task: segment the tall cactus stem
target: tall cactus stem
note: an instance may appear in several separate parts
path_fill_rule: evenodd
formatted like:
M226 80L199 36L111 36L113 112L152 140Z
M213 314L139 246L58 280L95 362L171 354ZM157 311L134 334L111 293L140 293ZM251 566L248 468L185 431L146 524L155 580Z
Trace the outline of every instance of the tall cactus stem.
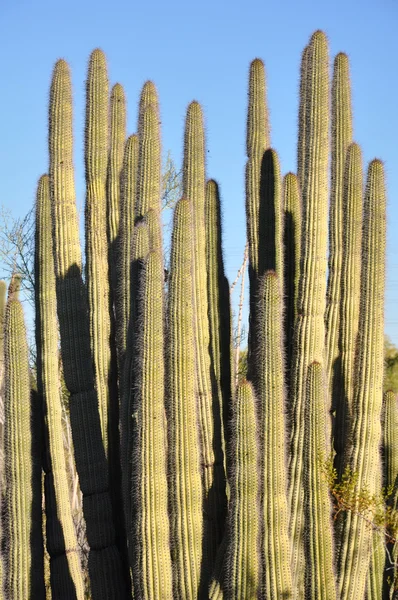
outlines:
M285 310L284 321L285 337L286 359L286 367L289 375L292 358L294 325L297 315L298 287L300 272L301 221L301 198L297 176L292 173L288 173L283 180L284 242L284 274ZM288 386L290 386L290 380L288 376L287 381Z
M193 284L194 261L192 243L192 205L187 199L181 199L175 209L172 243L168 303L168 352L167 361L169 456L171 536L174 571L174 597L192 600L197 599L200 582L202 556L203 510L201 460L198 425L200 421L196 391L195 372L196 367L195 356Z
M109 393L108 384L110 372L110 301L106 212L106 187L108 148L108 81L105 55L98 49L92 52L89 63L86 93L85 163L86 167L86 198L85 221L86 253L86 278L88 291L91 349L94 362L94 372L103 440L106 453L108 452L108 431Z
M260 329L258 339L258 353L256 358L254 378L256 382L256 394L259 400L260 419L262 502L262 531L261 562L262 572L261 596L265 598L293 598L291 570L290 542L288 538L288 513L286 489L286 461L284 413L285 409L285 394L283 348L282 299L279 280L274 271L267 271L259 281L259 295L258 316Z
M102 600L116 594L125 599L126 587L121 570L121 558L115 543L115 535L109 491L109 478L106 458L102 438L97 395L94 385L86 293L82 282L81 261L72 160L72 100L69 68L65 60L59 60L55 66L50 94L49 127L50 181L52 210L54 259L56 279L57 307L61 338L61 348L66 386L70 393L70 414L76 463L83 499L83 507L86 523L87 537L90 549L88 562L93 600Z
M43 400L46 417L46 443L45 478L47 550L50 557L50 567L52 598L56 600L84 600L84 586L74 522L72 516L69 494L69 486L64 451L61 397L60 392L58 354L58 332L56 306L56 286L54 266L51 218L50 185L48 176L44 175L39 179L36 204L35 270L37 373L38 394Z
M258 436L258 427L254 395L251 383L242 380L238 385L237 396L231 428L233 432L233 438L230 461L232 474L231 479L231 491L227 530L227 542L225 558L225 597L232 600L239 600L243 598L250 600L258 598L260 583L260 462Z
M299 292L294 340L291 395L293 399L291 411L291 448L289 470L290 477L289 488L290 524L293 545L292 556L293 571L299 595L303 593L304 580L303 521L304 511L302 482L303 478L304 414L307 366L315 360L322 363L325 334L324 322L326 281L327 218L328 194L328 125L329 103L328 49L326 36L323 32L317 31L312 35L308 50L307 80L306 87L306 116L304 124L306 132L305 164L302 186L302 199L303 205Z
M342 263L344 258L343 239L343 220L344 216L343 205L344 176L347 151L352 141L352 120L351 97L348 56L341 53L335 57L332 87L331 114L331 125L332 129L331 142L331 188L329 230L329 256L325 322L326 326L326 351L327 361L326 365L328 382L331 391L341 386L341 358L339 344L339 330L341 315L342 290L341 285Z
M344 458L348 456L351 437L352 415L354 391L354 373L358 327L360 296L361 266L362 223L363 215L363 182L362 159L360 147L354 143L349 146L347 153L344 178L343 201L343 255L341 267L341 291L340 296L341 308L339 328L340 365L335 370L334 383L332 394L333 404L332 409L335 413L334 446L336 453L335 463L339 477L343 474L345 466ZM338 377L338 369L341 373Z
M6 543L5 596L8 600L19 600L23 598L36 598L40 600L45 599L43 553L41 497L41 445L37 448L37 442L41 442L41 431L33 428L36 422L41 420L41 404L36 395L31 394L27 341L22 307L18 299L11 297L7 303L5 321L5 451L6 496L5 500L6 522L5 533Z
M386 238L385 224L386 216L386 201L383 164L378 160L374 160L369 164L364 204L364 220L362 246L362 263L359 322L355 371L355 388L353 406L352 446L347 461L352 471L358 475L358 490L366 487L372 495L378 492L381 481L381 466L379 450L381 439L380 419L382 404L384 324L385 262ZM360 516L354 512L349 512L343 517L338 562L339 591L342 600L360 600L364 596L370 557L372 537L372 531Z
M133 572L134 593L137 598L151 600L172 600L172 575L169 534L167 467L167 436L165 410L164 325L164 273L162 256L160 252L151 251L147 257L142 273L142 282L140 286L140 296L142 304L137 329L139 337L138 344L138 355L135 366L136 370L135 391L132 410L134 447L132 461L132 500L134 508L132 518L133 528L132 543L135 549L135 558Z
M305 598L309 600L332 600L337 598L334 568L333 526L331 519L331 501L327 482L323 470L323 464L327 459L330 452L330 433L327 421L327 393L322 365L314 361L308 368L305 411L306 443L304 450L304 494L305 516L305 549L306 555L305 588Z
M391 491L386 505L395 511L398 507L398 439L396 433L398 429L398 399L396 393L390 390L384 393L383 420L383 446L384 468L384 484L387 490ZM398 558L398 542L388 544L388 549L389 553L387 567L393 567L393 569L386 569L384 575L384 591L385 597L393 600L393 592L398 586L398 570L397 566Z
M200 435L204 489L203 510L205 517L205 526L202 565L202 585L207 587L209 581L205 581L205 576L210 577L210 572L216 557L217 548L222 538L226 507L225 478L220 421L215 420L214 415L210 370L211 365L209 348L210 340L207 287L205 213L205 140L202 110L198 102L194 101L188 107L185 126L183 174L183 196L191 203L193 224L192 234L194 303L194 330L196 365L196 391L199 401Z

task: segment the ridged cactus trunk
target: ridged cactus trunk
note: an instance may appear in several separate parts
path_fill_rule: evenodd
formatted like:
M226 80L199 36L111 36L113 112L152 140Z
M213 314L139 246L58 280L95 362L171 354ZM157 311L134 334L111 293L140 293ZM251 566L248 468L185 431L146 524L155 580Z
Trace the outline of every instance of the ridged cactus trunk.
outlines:
M229 285L225 275L222 251L222 234L221 209L218 184L213 180L209 180L206 185L205 224L206 236L206 253L208 296L208 307L210 334L211 379L213 398L213 409L215 421L220 423L222 447L225 469L227 469L226 458L226 448L227 432L231 410L231 330L230 323L231 319Z
M357 144L353 143L348 149L346 156L343 193L343 256L341 268L341 307L339 333L340 363L341 372L338 386L334 386L332 398L332 407L335 411L334 446L336 453L335 463L340 478L346 465L345 460L348 455L351 436L353 401L355 380L354 375L359 316L361 269L362 264L361 255L363 208L363 179L361 150Z
M199 435L199 409L196 396L193 283L192 212L191 202L182 198L175 208L171 255L168 301L168 335L167 368L168 405L167 403L170 493L171 545L174 578L173 591L174 597L186 600L193 600L199 597L201 577L203 522L203 499L200 442Z
M303 521L304 517L303 494L303 458L305 422L305 396L307 368L312 361L323 361L325 331L324 322L326 283L327 213L328 199L328 132L329 96L328 73L328 50L326 36L318 30L313 35L309 44L307 61L305 91L306 95L304 124L306 137L305 141L303 178L301 184L303 205L299 288L297 314L294 337L291 395L292 399L291 416L290 480L289 485L290 525L293 546L292 551L293 574L299 595L303 593L305 562L303 543Z
M7 289L6 282L0 279L0 486L1 484L0 500L1 506L3 506L4 500L5 481L4 466L4 374L4 325L6 302L6 295ZM1 553L0 558L0 600L4 600L3 576L4 578L4 557ZM3 535L3 526L2 519L0 519L0 542L2 545Z
M333 526L331 518L331 500L327 480L323 471L324 465L330 452L330 433L327 418L327 387L321 363L313 362L308 368L307 373L305 406L306 438L306 444L304 452L304 495L305 517L305 531L304 538L306 558L305 575L305 598L309 600L337 600L334 568L334 557Z
M386 236L385 225L386 211L383 164L376 159L369 164L364 204L364 223L362 249L361 298L355 372L355 388L353 402L352 446L348 456L348 463L352 470L358 474L358 489L367 488L371 494L378 493L381 480L381 465L379 449L381 441L380 419L382 403L384 324L385 262ZM361 516L354 512L350 512L343 516L338 561L339 592L342 600L360 600L364 596L372 545L372 531Z
M12 294L7 303L5 319L5 469L6 482L5 509L6 520L4 533L6 542L6 560L4 574L4 585L5 597L9 600L20 600L24 598L34 598L40 600L45 599L43 552L41 499L42 492L41 477L41 447L36 444L41 441L42 431L40 427L42 419L41 403L37 395L31 392L27 342L22 305Z
M202 557L202 579L203 591L207 588L218 547L223 533L226 508L225 476L222 443L222 435L219 405L213 402L211 381L210 336L208 310L206 255L205 208L205 143L203 117L200 105L193 101L188 108L185 126L183 175L183 196L190 202L192 209L192 231L194 314L194 331L196 366L195 372L196 392L199 403L199 426L202 462L204 527Z
M91 367L92 361L86 291L83 285L81 273L81 253L79 241L72 158L72 101L69 69L65 61L61 60L55 65L50 95L49 142L50 164L50 182L55 255L54 259L56 279L57 309L61 339L61 348L66 386L70 393L70 414L76 463L83 499L83 507L87 530L87 537L90 548L89 559L89 569L93 599L113 598L115 593L124 599L126 592L126 585L123 579L120 554L115 544L115 534L109 490L109 477L101 430L97 393L94 386L94 374Z
M102 434L106 454L108 453L109 383L111 354L109 345L110 333L110 301L107 232L106 184L108 155L108 82L106 60L101 50L93 50L90 58L86 88L85 164L86 170L86 196L85 219L86 254L86 279L88 292L91 348L94 364L95 385L97 394Z
M47 548L50 558L50 568L52 595L53 600L84 600L84 587L78 546L71 508L63 438L62 412L58 358L58 334L56 296L56 286L54 266L51 215L50 186L48 175L44 175L39 179L36 204L35 265L37 372L37 385L39 395L42 399L46 417L46 442L44 466L45 472L44 482L46 503L46 536Z
M344 214L343 207L344 179L346 155L349 145L352 141L352 121L351 98L348 57L341 52L335 59L332 85L331 112L331 188L329 230L329 254L327 300L325 319L326 325L326 334L327 372L328 382L331 392L341 389L342 385L341 376L341 357L339 343L342 297L341 275L344 256L343 237L344 228L343 223Z
M132 410L134 447L132 459L132 481L131 494L133 506L131 544L134 549L133 578L134 594L136 598L151 600L172 600L172 574L168 509L167 462L167 434L165 408L165 379L163 261L159 250L148 253L142 273L142 280L139 286L139 293L143 303L137 327L139 338L135 368L137 372Z
M256 393L259 401L261 453L260 461L261 467L261 509L262 513L261 548L261 597L275 599L283 598L287 600L294 598L291 571L291 549L288 533L287 479L287 460L285 444L285 392L283 348L282 297L279 279L274 271L268 271L260 278L259 288L258 318L261 329L258 333L258 352L255 363Z
M261 567L260 554L261 524L260 509L260 457L258 420L256 403L251 383L242 380L238 385L231 426L233 433L230 456L231 473L230 486L231 484L229 511L227 523L225 555L221 588L224 592L223 597L229 600L253 600L257 599L260 589L260 579Z

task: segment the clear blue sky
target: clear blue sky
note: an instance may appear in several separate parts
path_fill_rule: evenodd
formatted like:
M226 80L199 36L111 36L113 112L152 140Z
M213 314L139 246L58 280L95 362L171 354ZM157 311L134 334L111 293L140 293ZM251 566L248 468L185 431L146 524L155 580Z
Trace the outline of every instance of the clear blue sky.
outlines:
M72 68L75 106L75 159L78 200L82 205L84 197L83 158L84 85L88 55L96 47L101 47L107 55L110 81L123 83L128 99L128 132L135 132L138 94L144 81L151 78L159 89L164 150L170 150L178 166L181 161L184 116L186 107L193 98L201 101L205 112L207 133L207 176L219 180L223 201L224 223L224 248L229 279L233 279L241 261L245 241L244 200L245 135L248 66L253 57L261 57L266 63L273 145L279 153L283 172L296 169L296 153L299 65L301 52L314 29L323 29L329 37L331 60L338 51L345 51L350 57L354 115L354 137L363 149L365 164L375 156L385 160L389 195L386 333L398 344L398 166L397 71L398 49L398 0L334 0L326 3L319 0L288 0L270 3L265 0L184 2L180 0L158 1L87 0L60 2L45 0L0 0L0 69L2 84L0 99L0 204L12 209L15 216L26 214L33 203L37 178L47 169L47 125L48 93L53 63L62 56Z

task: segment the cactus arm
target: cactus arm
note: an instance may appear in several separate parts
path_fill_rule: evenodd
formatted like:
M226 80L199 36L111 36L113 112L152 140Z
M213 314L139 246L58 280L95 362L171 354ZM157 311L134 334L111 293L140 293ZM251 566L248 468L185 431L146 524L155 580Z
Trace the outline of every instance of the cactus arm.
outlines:
M137 345L139 351L135 366L136 371L135 392L133 400L132 412L135 432L132 462L132 502L134 507L132 544L135 548L135 558L133 572L134 595L138 598L150 600L172 600L172 576L169 535L168 501L166 465L167 461L167 438L165 412L164 325L164 272L161 252L151 251L147 257L142 273L142 281L140 287L140 296L142 304L137 328L139 337Z
M7 286L5 280L0 280L0 485L1 489L0 496L0 502L3 506L4 498L5 483L4 464L4 324L6 301ZM4 574L4 558L2 554L0 554L0 600L4 600L3 578ZM0 519L0 543L2 543L3 535L3 526L2 519Z
M351 95L349 75L349 64L347 55L340 53L335 57L332 87L331 118L332 133L331 138L331 191L329 225L329 256L325 322L326 328L326 335L325 348L327 356L326 369L330 390L334 390L342 387L341 374L341 358L339 348L339 330L341 315L341 282L342 264L344 256L343 247L343 220L344 216L343 205L344 172L347 152L349 145L352 141L352 122Z
M36 598L40 600L45 599L44 578L41 497L41 447L38 454L33 433L34 411L41 413L41 404L31 392L27 343L23 312L20 302L12 294L7 303L5 321L5 453L6 495L5 508L7 517L5 530L6 542L5 596L9 600L19 600L23 598ZM36 430L34 433L39 441L41 432Z
M309 600L331 600L336 599L336 584L333 566L334 553L333 542L333 527L331 517L331 504L327 480L323 472L323 465L330 453L330 434L326 419L327 411L326 401L327 396L322 365L314 361L308 368L306 389L305 410L306 443L304 451L304 470L305 544L306 560L305 583L305 598Z
M298 313L294 337L294 362L292 371L291 448L289 470L290 474L289 491L290 521L293 549L293 575L297 580L298 594L302 593L304 569L303 538L303 511L302 462L304 439L304 406L306 371L309 364L315 360L322 362L325 336L324 323L326 283L327 214L328 198L328 124L329 102L328 50L326 36L318 30L312 36L308 52L308 77L306 93L306 133L305 166L302 187L303 217L302 227Z
M170 507L172 550L175 577L174 582L174 597L186 600L195 600L198 596L202 555L203 515L202 482L200 466L201 461L198 428L199 417L196 396L195 371L195 350L193 330L194 318L193 285L192 210L190 201L183 199L176 205L172 238L168 307L168 354L167 358L169 463L170 485Z
M384 484L387 489L391 489L391 493L387 502L387 506L397 511L398 504L397 500L398 496L398 439L396 433L398 429L398 399L395 393L390 390L384 393L383 428L383 443L384 465ZM386 597L392 600L394 587L398 585L398 571L397 567L398 555L398 541L393 544L391 542L388 547L392 561L395 565L393 570L386 569L384 575L384 588ZM385 566L392 567L390 558ZM389 580L392 580L392 585Z
M307 106L308 96L307 92L309 76L309 59L311 50L309 44L304 49L302 53L300 68L300 79L299 102L298 127L299 129L297 151L297 176L299 185L301 191L304 181L305 159L305 154L307 146L307 130L306 126L307 112Z
M364 205L364 223L362 243L362 265L357 359L355 371L355 387L353 407L354 420L352 430L353 443L348 460L350 467L358 476L358 489L368 488L371 494L377 493L381 482L379 446L381 439L380 419L382 403L384 326L385 258L386 239L385 222L386 201L383 166L380 161L374 160L369 165ZM372 531L358 514L349 512L344 516L338 558L339 589L341 600L360 600L364 596L371 549Z
M258 352L255 365L256 394L259 400L261 420L260 429L261 444L262 500L262 543L261 554L262 576L262 598L293 598L293 594L290 561L290 542L288 538L288 512L286 490L286 468L284 412L285 398L282 327L282 299L279 281L275 271L268 271L259 281L259 294L258 317L259 321Z
M50 557L50 570L52 586L53 600L84 600L84 587L75 529L71 511L68 478L66 468L63 441L61 396L59 389L58 345L58 333L56 307L56 288L51 229L50 183L47 175L43 175L39 180L36 205L35 264L36 300L37 383L39 396L43 398L46 415L47 458L45 472L47 549Z
M50 180L54 245L56 251L54 257L57 298L57 309L61 338L61 348L66 386L70 393L70 413L76 463L83 499L83 505L89 549L89 570L93 600L101 600L109 594L118 594L120 598L125 598L126 587L121 570L121 558L116 546L109 492L109 476L102 438L97 396L94 386L90 345L90 330L87 312L87 300L81 276L81 256L73 175L72 148L72 104L70 74L67 63L61 59L55 66L50 94L49 128Z
M203 499L204 503L205 526L202 564L202 584L207 591L213 565L216 558L217 548L222 538L226 508L225 475L222 451L220 421L215 421L214 417L210 370L211 365L209 348L210 340L208 309L206 256L205 207L205 142L202 110L199 104L194 101L188 107L185 126L183 175L184 197L192 204L193 230L192 242L193 246L194 324L196 367L196 388L199 401L200 435L202 458L204 493Z

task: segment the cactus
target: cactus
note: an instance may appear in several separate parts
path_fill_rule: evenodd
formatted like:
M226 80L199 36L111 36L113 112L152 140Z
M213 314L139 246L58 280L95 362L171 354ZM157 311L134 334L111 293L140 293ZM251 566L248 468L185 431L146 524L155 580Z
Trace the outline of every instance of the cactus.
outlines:
M305 587L305 598L309 600L329 600L336 599L336 585L334 573L333 530L331 519L331 504L327 481L323 472L323 464L330 451L330 435L327 424L326 387L321 363L313 362L308 368L307 373L305 406L306 442L303 461L304 465L305 544L306 558Z
M289 172L282 186L277 153L271 148L266 103L264 64L257 58L250 67L247 131L246 207L250 286L250 319L247 378L234 391L231 379L231 332L229 292L223 266L219 191L215 180L205 181L205 146L202 109L196 101L189 105L186 119L183 176L184 196L175 209L170 272L164 277L161 208L161 150L158 100L155 85L147 81L141 92L137 133L125 143L125 99L119 83L112 90L110 106L110 143L108 149L108 88L105 57L98 49L91 55L87 88L86 149L86 287L83 282L72 164L72 105L69 70L64 60L56 64L50 93L49 176L40 179L36 257L38 393L30 392L28 364L18 294L21 279L15 274L10 286L7 312L6 501L9 517L4 537L8 543L4 574L7 598L44 597L40 513L18 517L15 511L28 509L36 492L35 510L40 508L38 466L45 470L46 542L51 558L52 598L82 598L82 585L66 488L55 359L58 355L54 289L56 297L64 375L69 394L70 417L89 545L88 569L93 600L132 597L139 599L322 598L345 600L373 600L388 596L388 561L355 503L362 489L377 497L383 482L379 456L383 342L385 199L382 166L377 159L370 164L363 212L360 150L352 141L348 60L342 53L336 57L332 93L332 137L329 280L326 288L329 86L326 36L317 30L304 50L301 67L297 176ZM392 434L396 403L389 401L384 424L384 449L388 483L395 468ZM326 459L337 515L335 528L330 523L331 505L321 463ZM395 492L379 516L388 535L396 499ZM15 452L29 452L23 473ZM328 455L331 441L336 450L335 470ZM328 415L331 408L335 418L330 438ZM15 437L15 428L24 425L27 433ZM33 527L35 534L27 541L26 532ZM350 489L349 473L358 488ZM46 413L43 432L42 397ZM354 503L337 494L346 492Z
M110 401L108 383L110 372L110 303L106 211L106 184L108 149L108 82L105 55L98 49L91 54L88 73L86 96L85 160L86 164L86 207L85 211L86 261L86 276L89 306L91 350L94 362L94 372L103 440L106 454L108 453L108 417Z
M297 175L292 173L288 173L283 180L284 240L283 238L284 254L285 309L285 315L284 324L285 334L286 364L288 370L292 360L292 352L294 325L297 315L298 285L300 272L300 253L301 231L301 200ZM290 383L288 376L288 384Z
M212 395L210 372L211 365L209 348L210 340L207 288L205 214L205 147L203 117L200 105L193 101L188 108L185 126L183 178L183 193L192 206L192 221L194 308L194 330L196 365L195 373L197 394L199 399L199 424L202 461L204 493L203 498L204 505L205 525L202 564L202 572L208 576L215 559L218 546L222 537L226 505L224 460L223 460L220 423L215 419ZM208 583L202 579L202 585L207 587Z
M398 449L396 432L398 425L398 404L396 395L390 390L384 394L383 418L383 443L384 465L384 484L390 492L387 504L389 508L396 510L398 505L397 503L398 493ZM397 588L398 580L397 568L398 552L398 543L388 543L388 549L395 565L393 570L386 570L384 574L384 592L386 598L393 598L393 591ZM386 566L391 566L391 558L387 556Z
M10 600L19 600L23 598L36 598L40 600L45 599L42 532L40 448L36 446L41 436L41 431L34 428L38 420L34 413L38 414L40 424L41 404L37 396L31 393L26 334L22 307L18 299L11 295L7 303L5 321L5 450L6 495L5 500L6 519L5 534L7 544L5 574L5 597Z
M48 176L44 175L39 179L36 204L35 276L36 286L36 333L37 355L37 383L39 396L43 399L47 425L46 429L45 478L47 548L50 558L50 565L52 596L54 600L84 599L84 588L74 523L72 517L63 443L62 418L62 410L59 386L58 351L58 333L56 309L56 289L51 229L50 185Z
M243 381L238 384L236 401L231 427L234 439L230 457L231 471L231 491L228 520L224 570L225 570L225 597L229 599L241 600L242 598L253 600L258 597L260 582L260 491L259 446L258 427L254 394L250 382Z
M288 536L288 514L286 492L286 466L284 410L285 396L281 299L280 283L275 271L269 271L260 279L258 315L262 330L258 332L258 354L255 365L256 394L260 401L261 477L262 485L261 489L262 529L261 564L262 568L261 595L265 598L293 598L292 582L290 562L290 544Z
M166 468L167 458L166 453L167 443L165 409L165 378L163 333L164 323L163 272L163 261L160 253L152 250L146 259L143 270L139 293L143 305L140 311L138 324L139 338L137 345L139 352L135 365L136 377L132 411L132 417L134 425L134 448L132 462L132 483L131 492L134 508L132 519L132 544L134 550L133 580L135 597L150 600L172 600L172 576L169 534L168 502Z
M349 450L348 446L351 435L354 383L354 372L359 313L361 265L362 215L363 211L362 188L362 167L361 150L357 144L351 144L347 152L344 179L343 202L343 257L341 267L341 309L339 330L340 334L339 344L340 350L340 378L336 368L334 373L333 400L332 408L336 411L335 424L334 445L336 452L336 465L339 475L343 473L345 466L344 458Z
M121 558L115 543L115 535L109 491L109 476L102 438L97 395L94 385L94 375L91 367L90 334L85 291L81 277L81 256L78 231L73 174L72 151L72 102L69 70L66 61L60 60L55 65L50 94L49 143L50 165L50 181L55 255L54 259L56 279L57 309L61 338L61 348L66 386L70 393L70 412L76 464L83 496L83 506L87 530L87 537L90 548L89 567L93 599L101 600L116 592L121 599L125 597L126 587L121 570Z
M313 34L308 50L308 63L306 89L306 141L303 178L301 183L303 204L299 292L294 340L291 393L293 398L291 413L291 449L289 469L290 475L289 491L290 525L293 547L293 572L300 595L303 586L304 560L302 532L303 528L303 489L302 485L303 469L302 463L304 440L304 404L307 369L308 365L315 360L322 362L325 336L324 324L326 280L327 212L328 120L328 52L326 36L318 30Z
M192 274L194 269L193 249L191 245L193 224L191 203L185 199L181 199L175 208L171 255L168 307L168 321L169 325L167 365L168 405L169 472L171 480L170 487L170 507L172 551L175 578L174 583L174 597L192 600L198 597L201 572L203 524L203 505L202 478L200 466L201 459L198 432L199 412L196 399L195 370L194 311Z
M381 440L380 419L382 404L384 320L383 305L385 279L385 255L386 241L385 222L386 200L385 195L383 166L380 161L374 160L369 164L364 204L364 221L362 250L361 301L359 317L357 361L355 367L355 387L353 405L352 447L348 455L348 462L353 472L358 472L358 487L368 487L370 494L376 494L381 480L379 446ZM360 516L354 513L344 515L338 559L339 592L342 600L361 600L364 595L371 548L372 532Z
M344 216L343 205L343 195L345 164L348 146L352 141L352 122L351 97L348 56L340 52L335 58L332 88L331 117L332 134L331 139L331 190L329 232L329 263L328 270L327 303L325 319L326 328L327 375L331 390L338 388L341 384L341 358L339 350L339 324L341 317L341 296L342 288L341 283L342 263L344 259L343 240L343 220Z

